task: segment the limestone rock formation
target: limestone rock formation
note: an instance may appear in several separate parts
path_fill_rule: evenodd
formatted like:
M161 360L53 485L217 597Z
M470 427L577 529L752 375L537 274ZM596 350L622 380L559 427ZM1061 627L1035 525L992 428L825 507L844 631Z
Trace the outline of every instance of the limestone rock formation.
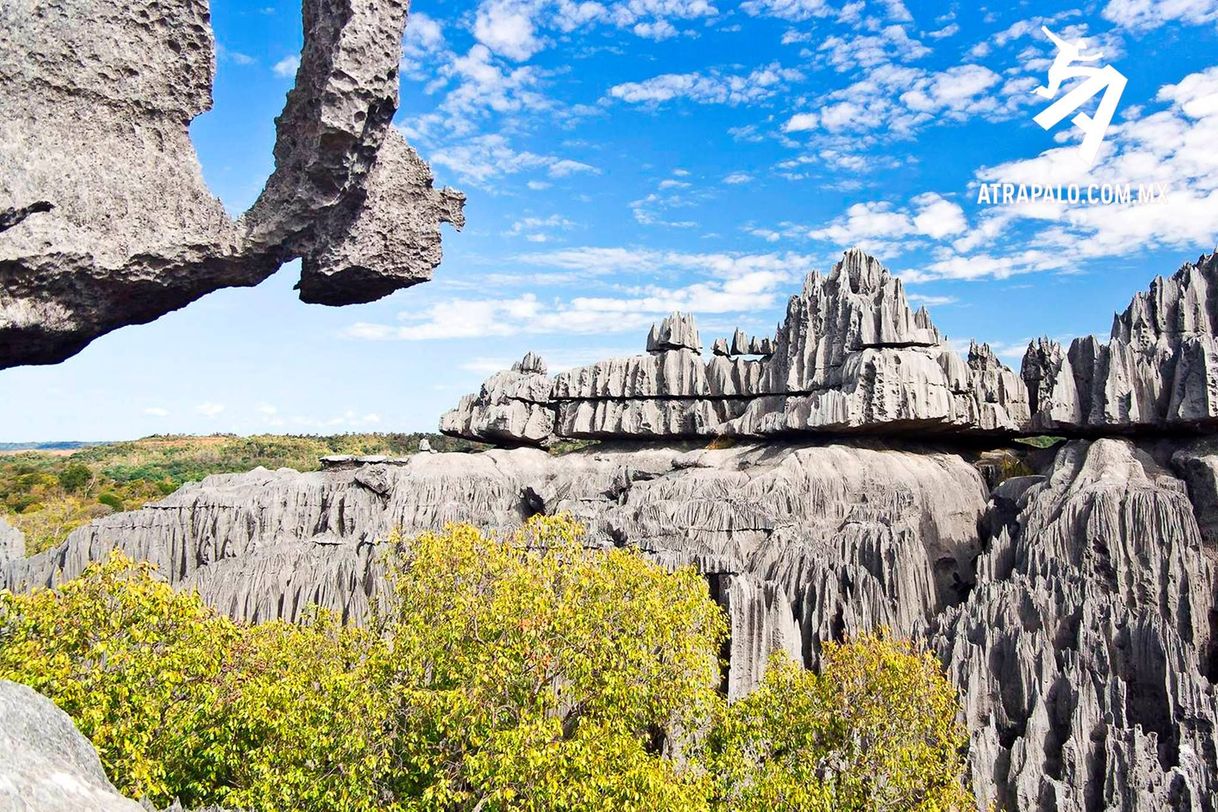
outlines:
M393 529L408 536L455 520L507 531L535 513L570 512L589 528L589 545L632 545L665 566L692 565L706 575L711 593L728 611L731 633L725 691L734 699L755 687L772 653L781 649L815 667L822 643L884 626L903 636L921 636L940 654L960 694L970 732L970 780L981 802L1002 809L1214 810L1218 705L1211 680L1218 671L1215 624L1218 511L1218 450L1210 440L1162 440L1143 446L1125 438L1069 442L1036 474L1005 479L990 491L978 468L959 453L915 447L899 449L865 441L801 444L788 441L693 450L681 445L604 446L555 457L531 447L471 454L417 454L405 459L343 458L312 474L286 470L209 477L137 512L110 515L74 531L59 548L0 566L6 586L20 589L70 578L115 547L154 563L175 585L198 589L207 602L238 619L297 618L314 603L360 620L383 585L379 551ZM535 358L518 364L518 374L543 374Z
M94 747L76 728L71 719L49 699L26 686L0 679L0 780L0 808L8 810L36 810L40 812L79 812L84 809L99 812L143 812L143 806L122 796L108 780Z
M526 444L544 445L552 437L554 428L554 412L549 408L551 386L544 361L534 353L529 353L510 370L497 373L487 380L478 394L463 397L458 408L445 414L441 420L441 430L447 434L507 445Z
M1170 278L1155 277L1148 291L1137 293L1126 310L1115 317L1109 341L1103 342L1091 336L1073 340L1068 351L1046 338L1033 343L1024 358L1022 375L1028 386L1032 413L1031 428L1040 431L1116 431L1215 428L1218 418L1218 254L1209 254L1183 266Z
M864 432L905 433L941 430L1002 434L1015 433L1028 420L1027 394L1019 378L1000 363L987 346L973 347L967 364L952 352L924 309L912 311L899 281L871 257L852 249L828 276L809 275L801 294L792 298L774 339L750 337L738 329L730 340L716 339L709 362L701 357L701 342L691 316L677 313L652 328L645 345L648 354L604 361L557 375L547 401L533 395L517 413L517 423L535 430L503 436L508 423L497 423L494 442L544 444L553 438L538 437L535 429L545 423L535 407L543 403L551 415L554 438L737 436L752 437L805 432L821 433ZM511 396L494 377L479 396L468 397L442 419L441 431L474 439L491 439L492 433L481 430L487 408L507 413Z
M976 587L964 603L945 612L934 624L937 646L964 701L975 792L982 807L992 802L1004 809L1132 809L1211 810L1218 795L1214 734L1218 711L1213 685L1215 574L1183 482L1129 441L1107 439L1069 444L1060 451L1047 478L1026 478L999 488L991 505L990 525L996 531L976 565Z
M25 555L25 543L24 534L6 521L4 517L0 515L0 565L11 559L22 559Z
M136 559L152 561L174 583L198 589L208 602L238 619L296 618L313 602L358 619L381 584L378 546L396 528L407 536L460 520L488 529L510 529L534 513L569 511L589 527L591 545L633 544L668 566L691 564L722 582L717 595L731 611L734 632L729 684L733 697L754 686L775 646L815 658L823 639L884 624L911 635L964 589L959 575L977 553L976 526L984 508L984 485L977 471L957 456L839 446L745 446L689 452L678 448L598 450L553 457L536 449L495 450L477 454L418 454L399 461L349 460L312 473L258 469L247 474L211 476L141 510L107 516L77 530L59 548L7 564L1 583L17 589L73 577L117 546Z
M295 86L277 123L276 168L257 203L235 223L204 183L188 130L191 120L210 107L215 48L206 0L139 0L119 5L99 0L64 0L54 3L10 2L0 9L0 366L58 362L118 326L148 322L221 287L255 285L291 258L302 258L301 296L305 301L338 304L364 302L427 279L440 260L440 222L463 225L461 194L432 187L431 173L391 124L398 100L398 70L407 1L303 0L305 43Z

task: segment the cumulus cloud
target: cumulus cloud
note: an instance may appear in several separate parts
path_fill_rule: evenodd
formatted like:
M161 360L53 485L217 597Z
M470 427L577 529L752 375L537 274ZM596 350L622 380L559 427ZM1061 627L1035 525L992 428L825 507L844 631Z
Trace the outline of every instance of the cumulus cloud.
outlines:
M781 92L790 82L802 80L803 75L795 69L784 68L776 62L743 74L725 74L717 70L704 73L664 74L643 81L618 84L609 89L609 96L628 103L653 106L679 98L703 104L719 104L736 105L766 100Z
M553 232L572 228L575 224L570 220L558 214L553 214L546 217L527 216L515 221L512 225L504 234L508 236L522 237L531 242L541 243L549 241L552 237Z
M1155 98L1163 107L1113 126L1097 164L1090 169L1076 159L1074 144L1051 148L1037 157L983 168L976 173L977 183L1001 182L1044 185L1105 183L1116 184L1160 184L1167 189L1166 198L1146 204L1092 206L1042 200L983 210L967 232L935 252L935 260L906 277L912 281L947 278L966 279L1007 276L1040 271L1070 271L1088 261L1143 250L1208 248L1218 242L1218 67L1213 67L1161 88Z
M1196 25L1213 23L1218 20L1218 0L1110 0L1101 13L1104 18L1118 25L1135 30L1144 31L1155 29L1171 22L1181 22Z
M299 56L293 55L284 58L275 63L272 68L273 73L277 76L285 78L290 78L295 76L300 64Z
M207 401L196 406L196 411L208 418L214 418L224 411L226 407L224 404Z
M760 16L773 17L793 22L798 22L819 17L830 17L837 13L825 0L745 0L740 6L743 11L752 16Z
M936 241L951 235L963 233L967 228L967 221L960 205L935 193L924 193L914 198L908 208L897 208L885 201L857 203L849 207L843 215L825 226L809 230L806 236L838 246L859 246L872 251L890 247L893 242L908 237L928 237Z
M777 306L792 284L815 267L814 257L793 253L696 253L616 247L582 247L519 255L516 260L536 267L579 272L586 288L589 280L611 277L616 281L644 275L653 278L673 273L692 274L695 281L675 286L646 284L608 286L604 295L544 299L533 293L494 298L456 298L438 302L422 310L400 314L399 324L361 322L348 327L343 334L350 339L411 341L556 333L561 335L611 333L636 330L675 310L704 314L745 314Z
M598 169L588 164L568 158L516 150L510 146L506 138L498 133L474 137L449 146L437 148L429 157L433 164L451 169L465 182L476 185L483 185L494 179L523 172L540 171L553 178L564 178L577 173L599 173Z

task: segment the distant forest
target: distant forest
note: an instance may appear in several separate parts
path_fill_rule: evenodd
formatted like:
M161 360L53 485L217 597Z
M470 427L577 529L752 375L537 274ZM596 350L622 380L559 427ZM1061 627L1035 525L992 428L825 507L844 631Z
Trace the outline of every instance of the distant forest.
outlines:
M320 457L333 454L404 455L416 452L425 438L436 451L465 451L479 447L475 443L434 434L416 433L382 433L323 436L291 435L262 435L246 437L231 435L195 436L157 435L133 441L98 444L71 442L32 444L0 443L0 515L25 533L27 556L59 544L75 527L112 512L137 509L174 491L186 482L199 480L211 474L242 472L261 466L271 469L286 467L302 471L318 470Z

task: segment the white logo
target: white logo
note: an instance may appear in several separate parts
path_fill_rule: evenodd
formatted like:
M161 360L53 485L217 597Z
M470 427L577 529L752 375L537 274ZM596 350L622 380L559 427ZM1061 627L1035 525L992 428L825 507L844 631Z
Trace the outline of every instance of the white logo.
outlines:
M1071 43L1061 39L1043 25L1042 29L1057 47L1057 54L1048 72L1048 86L1037 87L1033 92L1045 99L1054 99L1061 89L1063 82L1073 78L1086 77L1083 81L1036 116L1033 120L1047 131L1103 90L1103 94L1093 117L1080 111L1071 122L1085 133L1079 152L1088 166L1094 165L1099 149L1127 83L1126 77L1110 65L1099 67L1073 64L1077 62L1097 62L1103 57L1103 53L1085 54L1083 40Z

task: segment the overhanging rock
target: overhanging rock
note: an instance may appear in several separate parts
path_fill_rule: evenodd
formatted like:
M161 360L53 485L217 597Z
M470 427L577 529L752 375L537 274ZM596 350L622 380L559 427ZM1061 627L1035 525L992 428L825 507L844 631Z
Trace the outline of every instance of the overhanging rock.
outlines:
M303 0L304 46L295 85L277 122L276 167L257 203L234 222L207 188L187 130L193 118L210 108L215 51L207 0L137 0L121 4L96 0L61 0L53 4L19 0L0 6L0 367L59 362L114 328L148 322L222 287L256 285L292 258L302 258L301 298L330 305L365 302L428 279L441 258L440 223L463 226L463 195L450 189L433 189L431 172L390 123L398 103L398 72L408 4L405 0Z

